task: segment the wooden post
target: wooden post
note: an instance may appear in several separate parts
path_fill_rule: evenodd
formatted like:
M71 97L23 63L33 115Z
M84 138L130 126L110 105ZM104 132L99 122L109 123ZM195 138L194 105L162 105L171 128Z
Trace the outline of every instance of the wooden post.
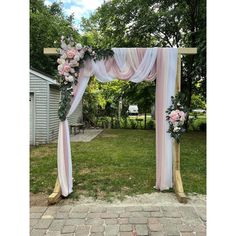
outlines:
M183 189L183 187L180 169L180 144L178 144L175 140L173 143L173 179L174 189L178 200L182 203L186 203L187 199ZM178 48L178 58L177 67L176 88L176 92L179 92L181 88L181 55L185 55L196 54L197 52L197 48ZM61 189L60 184L58 178L57 178L53 193L49 196L48 201L49 204L54 204L61 200ZM44 48L44 54L49 55L57 55L58 53L57 49L55 48Z
M57 178L53 193L48 197L48 204L54 204L60 201L61 197L61 189L60 184L58 178Z
M173 182L174 188L178 201L182 203L187 203L187 198L184 192L180 168L180 144L178 143L174 140L173 143ZM180 92L181 90L181 55L184 54L195 54L197 53L197 49L196 48L192 48L185 51L186 50L180 49L178 51L177 67L176 82L176 87L175 89L176 93Z

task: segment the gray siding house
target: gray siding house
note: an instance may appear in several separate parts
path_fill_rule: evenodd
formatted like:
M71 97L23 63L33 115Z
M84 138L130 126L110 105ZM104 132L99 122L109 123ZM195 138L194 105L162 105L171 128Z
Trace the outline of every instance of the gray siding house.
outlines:
M59 121L57 113L60 95L58 82L54 80L50 77L43 74L37 71L30 69L30 105L30 145L36 145L49 143L58 138L58 131ZM75 111L68 120L70 124L75 124L82 120L82 101Z

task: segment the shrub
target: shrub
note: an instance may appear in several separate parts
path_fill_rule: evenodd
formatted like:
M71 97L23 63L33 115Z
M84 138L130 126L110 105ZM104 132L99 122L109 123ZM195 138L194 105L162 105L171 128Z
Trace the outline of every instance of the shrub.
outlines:
M202 131L206 132L206 123L201 123L199 126L199 130Z
M149 120L146 125L146 128L149 129L155 129L155 125L154 120Z
M137 123L133 120L131 118L130 123L131 129L136 129L137 127Z

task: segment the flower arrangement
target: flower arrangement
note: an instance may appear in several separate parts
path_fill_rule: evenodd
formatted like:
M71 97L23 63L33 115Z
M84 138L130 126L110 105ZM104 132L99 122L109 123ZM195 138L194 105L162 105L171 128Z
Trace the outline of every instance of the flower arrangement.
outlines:
M61 48L57 50L60 56L57 60L58 66L58 75L57 77L60 84L61 98L59 104L58 116L61 121L64 121L69 110L71 105L71 100L74 95L73 88L78 82L78 78L80 74L80 68L82 68L86 60L95 60L93 61L104 59L113 56L114 52L110 49L94 50L89 46L85 46L83 47L80 43L76 43L73 38L69 36L67 37L61 36Z
M179 143L182 135L185 131L185 129L184 127L187 115L187 108L182 104L184 104L185 96L179 92L175 97L171 96L172 105L168 108L166 112L167 114L166 119L167 119L169 124L169 128L167 132L170 133L171 137L173 138Z

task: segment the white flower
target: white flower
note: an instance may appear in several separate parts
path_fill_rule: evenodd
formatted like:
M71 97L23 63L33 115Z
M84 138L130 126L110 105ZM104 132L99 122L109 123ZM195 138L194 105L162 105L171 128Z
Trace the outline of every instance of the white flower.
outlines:
M185 118L186 117L182 116L181 115L180 120L183 124L185 120Z
M61 46L62 49L67 50L68 48L68 47L64 41L62 41Z
M79 61L81 57L79 53L76 55L75 54L74 60Z
M61 57L61 59L66 59L67 58L67 54L65 53L63 53Z
M70 70L71 73L75 73L75 71L72 67Z
M82 50L73 58L77 61L78 61L84 57L84 52Z
M69 76L68 78L67 76L67 80L70 82L73 82L74 80L73 76Z
M79 65L78 64L76 60L72 60L72 62L71 60L69 64L71 67L75 67ZM73 71L72 73L74 73Z
M64 64L65 62L66 61L62 58L60 58L57 60L58 64Z
M179 123L178 122L174 122L173 125L174 127L178 127Z
M182 128L179 127L175 127L173 130L173 132L177 132Z
M79 43L76 44L76 49L80 50L81 48L82 50L82 45Z
M63 65L61 64L59 65L57 66L59 67L57 67L59 71L62 71L63 67Z

